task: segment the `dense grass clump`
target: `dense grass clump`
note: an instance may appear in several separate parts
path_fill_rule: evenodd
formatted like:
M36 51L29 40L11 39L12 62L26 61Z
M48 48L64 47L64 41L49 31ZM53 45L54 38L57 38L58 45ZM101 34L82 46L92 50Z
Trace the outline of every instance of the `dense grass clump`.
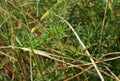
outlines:
M120 0L1 0L0 3L0 81L94 81L120 81L120 67L119 69L120 63L120 25Z

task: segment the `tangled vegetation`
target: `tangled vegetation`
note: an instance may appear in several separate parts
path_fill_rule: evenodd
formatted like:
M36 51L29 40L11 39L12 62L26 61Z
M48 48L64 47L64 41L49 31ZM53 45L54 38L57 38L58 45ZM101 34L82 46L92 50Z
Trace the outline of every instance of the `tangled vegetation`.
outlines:
M120 81L120 0L0 0L0 81L94 81Z

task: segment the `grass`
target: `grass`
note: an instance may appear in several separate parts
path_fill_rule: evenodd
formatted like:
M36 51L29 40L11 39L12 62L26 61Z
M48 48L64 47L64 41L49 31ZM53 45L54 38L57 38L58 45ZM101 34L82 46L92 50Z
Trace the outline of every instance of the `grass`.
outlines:
M120 29L119 25L120 17L119 7L120 3L118 0L115 0L111 2L102 0L95 1L89 0L49 0L25 0L27 1L21 0L4 0L0 2L0 43L0 80L3 81L62 81L94 81L92 80L99 81L120 81L120 70L119 66L120 52Z

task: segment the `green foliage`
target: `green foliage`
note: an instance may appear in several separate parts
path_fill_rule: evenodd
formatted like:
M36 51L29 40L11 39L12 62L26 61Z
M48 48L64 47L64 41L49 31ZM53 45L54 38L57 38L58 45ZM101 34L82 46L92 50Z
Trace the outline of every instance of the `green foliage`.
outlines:
M101 81L99 76L94 68L90 68L90 69L84 72L85 68L86 69L91 65L90 56L86 55L85 52L87 50L91 53L91 57L99 63L97 64L100 69L105 81L112 81L116 80L114 76L105 67L105 66L109 67L111 71L115 74L118 79L120 75L119 60L120 53L114 53L111 52L120 52L120 26L120 2L117 0L110 0L107 12L107 16L105 24L105 28L104 30L102 43L101 56L98 51L100 43L100 35L104 16L106 1L104 0L1 0L0 3L0 55L1 53L0 60L0 80L5 81L59 81L63 81L71 77L74 77L77 73L83 72L77 77L71 79L71 81L93 81L93 79L96 81ZM64 19L68 21L75 30L87 48L85 50L79 43L74 34L65 22L63 21ZM39 54L34 53L34 49L41 50L45 52L49 53L52 58L39 55ZM29 52L25 52L27 51L19 48L19 47L24 48L30 48ZM113 53L107 56L103 56L108 54L107 53ZM59 18L59 16L63 18L63 20ZM117 59L111 59L115 57ZM99 62L100 60L103 62ZM15 46L11 47L8 46ZM6 48L3 47L6 46ZM107 61L104 60L109 60Z

